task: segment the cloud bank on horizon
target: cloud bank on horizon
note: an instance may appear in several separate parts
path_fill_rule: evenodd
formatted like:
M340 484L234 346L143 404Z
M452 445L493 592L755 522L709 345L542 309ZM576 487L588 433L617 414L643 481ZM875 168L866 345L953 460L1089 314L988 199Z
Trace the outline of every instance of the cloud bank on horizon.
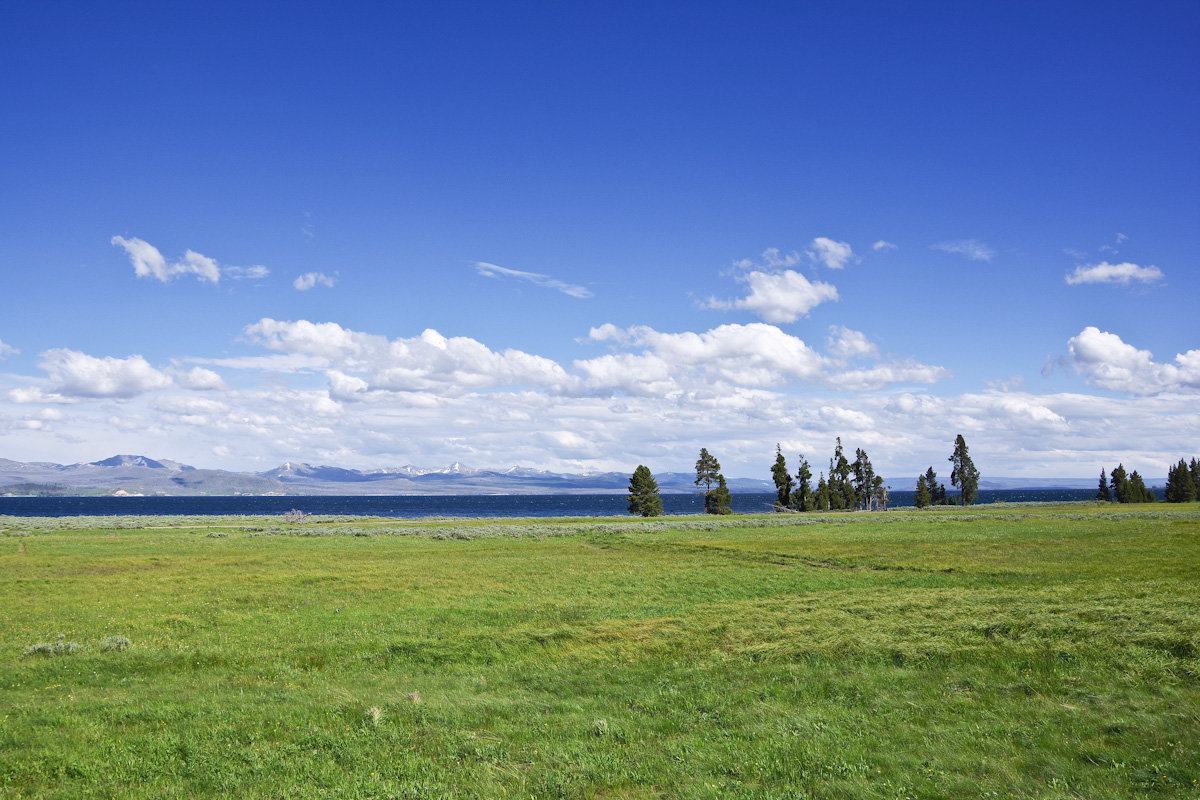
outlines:
M685 469L695 442L702 441L734 466L754 464L776 442L819 463L835 436L866 448L893 470L915 472L925 462L937 464L949 432L960 432L1003 473L1084 471L1074 463L1093 451L1126 452L1126 432L1111 429L1114 420L1137 424L1145 461L1173 456L1179 419L1195 426L1200 385L1200 350L1188 350L1162 362L1113 333L1088 325L1065 343L1064 365L1103 395L1064 391L1039 394L1006 386L975 392L941 393L935 387L953 378L952 368L888 354L863 331L833 323L813 342L780 328L839 294L832 284L807 280L792 268L805 264L841 270L858 260L849 245L817 237L839 246L828 252L766 250L758 260L737 259L730 277L751 287L747 297L733 302L708 301L706 308L744 311L764 321L724 323L699 331L662 331L647 325L596 324L574 342L578 356L567 362L515 348L495 348L470 336L447 336L432 328L398 337L349 328L335 321L259 319L244 326L236 338L251 350L246 356L183 354L156 365L139 354L99 356L60 346L39 353L38 374L6 374L0 407L5 413L4 440L26 446L12 455L46 457L82 447L174 455L220 466L259 468L282 460L315 459L356 466L458 460L493 466L517 463L561 470L622 470L631 462L657 461L662 469ZM551 277L537 274L535 283L575 297Z
M1180 100L1180 81L1197 74L1194 41L1200 10L1187 4L1068 6L1050 22L1031 9L882 5L869 15L802 4L754 4L704 9L650 3L605 10L481 2L467 17L439 5L367 8L352 1L338 16L304 9L275 17L232 8L198 18L168 7L66 27L38 3L6 9L0 60L31 101L6 118L6 189L0 197L0 458L71 463L131 451L205 466L260 470L290 460L372 467L397 464L537 467L557 471L687 471L705 446L732 476L768 476L776 444L822 468L835 440L866 449L882 475L946 469L953 438L961 432L984 475L1084 477L1121 461L1153 478L1181 457L1200 456L1200 288L1199 105ZM140 54L146 41L185 41L145 71ZM127 104L101 102L116 87L156 115L153 127Z

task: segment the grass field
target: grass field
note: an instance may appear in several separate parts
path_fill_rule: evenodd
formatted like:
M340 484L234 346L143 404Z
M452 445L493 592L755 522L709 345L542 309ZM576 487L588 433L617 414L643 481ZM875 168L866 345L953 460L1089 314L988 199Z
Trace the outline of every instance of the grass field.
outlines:
M0 519L0 797L555 798L1200 798L1200 505L1180 506L1021 506L777 517L496 521L420 521L221 519Z

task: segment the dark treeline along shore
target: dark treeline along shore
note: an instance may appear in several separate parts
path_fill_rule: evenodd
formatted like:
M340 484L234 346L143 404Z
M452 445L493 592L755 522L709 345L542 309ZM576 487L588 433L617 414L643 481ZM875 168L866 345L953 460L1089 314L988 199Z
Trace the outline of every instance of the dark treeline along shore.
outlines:
M948 460L951 466L949 479L958 494L950 494L932 465L918 477L910 498L903 492L895 492L875 470L866 451L857 447L853 463L846 456L841 437L837 437L827 473L822 470L814 489L812 467L803 454L798 456L798 469L793 477L779 443L770 472L776 491L769 507L775 512L886 511L889 505L911 505L921 508L939 505L970 505L978 501L997 502L1005 498L982 498L980 490L981 473L974 463L963 435L958 433ZM1195 501L1200 495L1200 461L1193 457L1190 464L1183 459L1171 468L1163 496L1156 495L1136 470L1128 474L1122 463L1113 469L1110 480L1101 468L1098 490L1092 497L1081 491L1072 499L1124 503L1149 503L1161 499L1177 503ZM695 486L704 488L704 513L719 515L734 513L735 504L717 458L703 447L695 464ZM646 465L639 465L629 479L628 513L649 517L665 513L657 482ZM1069 499L1060 495L1055 500Z

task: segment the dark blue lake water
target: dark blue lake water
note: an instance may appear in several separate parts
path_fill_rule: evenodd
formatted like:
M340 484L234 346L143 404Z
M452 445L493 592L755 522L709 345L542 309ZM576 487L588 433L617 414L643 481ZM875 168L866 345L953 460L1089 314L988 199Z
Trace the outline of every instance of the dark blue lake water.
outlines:
M613 516L626 514L627 494L603 495L393 496L341 496L117 497L0 497L0 515L19 516L204 515L275 515L295 509L318 515L361 515L412 518L436 516L481 517ZM1095 489L979 491L978 503L1083 501L1094 499ZM702 514L704 500L700 494L662 495L666 514ZM733 494L734 513L762 513L770 510L774 494ZM893 491L891 506L912 506L913 492Z

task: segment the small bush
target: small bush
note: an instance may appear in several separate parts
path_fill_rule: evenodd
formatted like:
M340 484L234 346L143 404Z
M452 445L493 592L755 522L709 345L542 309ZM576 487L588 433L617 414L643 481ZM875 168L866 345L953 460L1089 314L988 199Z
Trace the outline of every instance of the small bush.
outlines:
M284 522L299 523L307 521L311 514L297 509L291 509L283 515Z
M29 646L23 652L22 657L39 656L53 657L51 656L73 655L82 649L78 643L65 641L65 636L60 634L53 643L37 643Z
M116 635L105 638L101 643L101 650L105 652L117 651L121 651L129 648L132 643L130 639L124 636Z

